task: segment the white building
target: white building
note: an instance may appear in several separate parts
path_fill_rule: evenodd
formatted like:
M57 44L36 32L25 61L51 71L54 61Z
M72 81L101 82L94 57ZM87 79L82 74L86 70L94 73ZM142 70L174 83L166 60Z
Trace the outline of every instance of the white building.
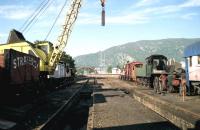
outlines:
M118 68L112 68L112 74L120 74L121 72L122 71Z

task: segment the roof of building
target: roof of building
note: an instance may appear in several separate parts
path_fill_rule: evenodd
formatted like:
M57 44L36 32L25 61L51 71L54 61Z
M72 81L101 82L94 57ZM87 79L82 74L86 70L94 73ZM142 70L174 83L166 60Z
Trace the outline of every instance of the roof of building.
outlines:
M184 51L184 57L195 56L200 55L200 42L199 42L192 44L186 47Z
M134 62L130 62L126 64L134 64L132 65L140 64L144 64L142 62L136 61L132 61Z

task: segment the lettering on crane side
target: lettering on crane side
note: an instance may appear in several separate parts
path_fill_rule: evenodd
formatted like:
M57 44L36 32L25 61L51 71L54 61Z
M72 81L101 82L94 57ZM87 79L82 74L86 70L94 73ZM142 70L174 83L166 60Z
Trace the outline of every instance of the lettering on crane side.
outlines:
M37 59L36 61L36 59L29 56L20 56L22 57L17 57L13 59L13 68L15 69L21 66L27 65L28 64L32 66L36 69L39 67L38 63L39 63Z

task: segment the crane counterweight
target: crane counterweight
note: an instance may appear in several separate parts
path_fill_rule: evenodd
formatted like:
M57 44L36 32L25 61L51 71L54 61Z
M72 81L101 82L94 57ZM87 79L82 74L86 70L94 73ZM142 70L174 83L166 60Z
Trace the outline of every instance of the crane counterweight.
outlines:
M101 0L102 11L101 18L101 25L104 26L105 26L105 0Z

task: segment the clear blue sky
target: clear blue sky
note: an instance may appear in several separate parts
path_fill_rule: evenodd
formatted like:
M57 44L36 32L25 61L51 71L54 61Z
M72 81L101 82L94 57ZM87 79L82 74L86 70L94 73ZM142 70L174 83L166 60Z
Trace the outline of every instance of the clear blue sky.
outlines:
M155 39L174 38L200 38L200 0L106 0L106 26L104 27L100 26L101 11L100 0L83 0L83 4L77 21L74 27L70 38L66 47L66 52L71 55L74 56L95 52L114 46L134 41ZM42 0L35 0L31 1L25 0L0 0L0 43L5 43L7 39L9 31L13 28L18 29L23 25L26 20L40 4ZM33 42L36 40L44 40L50 28L64 1L62 0L54 0L47 10L27 32L24 32L25 38L29 41ZM68 8L66 6L65 10L47 40L55 43L60 33L62 23L64 22L64 16Z

